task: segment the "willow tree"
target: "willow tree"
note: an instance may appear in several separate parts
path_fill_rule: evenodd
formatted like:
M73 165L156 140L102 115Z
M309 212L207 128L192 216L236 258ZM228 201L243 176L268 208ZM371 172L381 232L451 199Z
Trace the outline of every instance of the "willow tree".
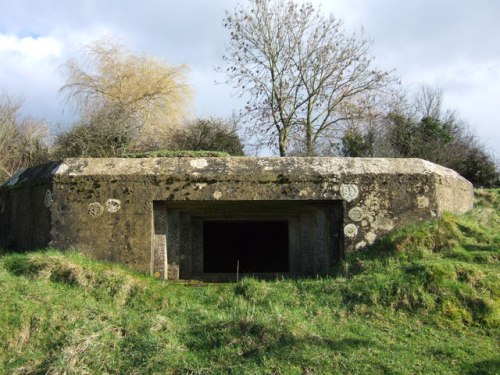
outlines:
M48 148L46 143L49 133L46 121L21 116L22 100L13 98L5 93L0 93L0 185L13 175L17 170L47 161L48 157Z
M186 66L172 66L154 57L134 54L126 49L123 45L111 40L101 40L87 45L83 51L83 59L79 61L72 59L66 62L61 68L67 80L60 90L75 107L80 116L77 126L105 127L111 122L106 117L108 113L121 120L113 124L121 133L125 130L130 133L136 148L147 148L156 147L167 139L171 130L182 122L191 99L191 90L186 82Z
M342 22L331 15L326 17L310 3L298 4L291 0L249 0L247 6L239 4L233 12L227 12L223 23L230 33L230 41L224 59L227 65L224 69L229 82L248 100L244 115L253 122L253 134L271 146L276 146L281 157L286 155L292 140L299 142L306 155L314 155L320 142L338 135L346 121L361 117L373 104L373 95L392 81L388 73L374 67L373 60L369 53L370 42L360 34L347 35L343 29Z

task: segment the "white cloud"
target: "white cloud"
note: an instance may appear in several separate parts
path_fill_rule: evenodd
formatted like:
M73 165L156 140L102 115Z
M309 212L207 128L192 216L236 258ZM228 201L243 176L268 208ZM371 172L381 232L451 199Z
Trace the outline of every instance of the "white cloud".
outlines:
M22 56L22 58L34 61L34 62L48 58L60 57L62 45L59 41L52 37L19 37L15 35L10 35L0 34L0 56L4 57L13 54L18 54Z
M15 98L22 98L24 102L22 109L24 114L37 118L46 118L52 120L59 111L58 108L59 104L57 96L57 91L61 81L56 73L63 50L63 43L55 37L49 36L40 36L36 37L30 36L21 37L9 34L0 34L0 89Z

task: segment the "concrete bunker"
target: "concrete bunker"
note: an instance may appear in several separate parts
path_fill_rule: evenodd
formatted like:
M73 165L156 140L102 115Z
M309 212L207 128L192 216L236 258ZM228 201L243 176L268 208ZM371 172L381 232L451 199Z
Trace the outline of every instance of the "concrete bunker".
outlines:
M217 280L234 279L238 260L241 273L263 277L311 275L325 275L343 255L363 248L397 227L438 216L444 211L464 212L472 207L473 192L471 184L452 170L418 159L308 158L239 158L165 158L131 159L110 158L94 159L68 159L20 171L0 189L0 247L25 250L51 246L60 249L76 249L94 258L121 263L141 272L146 272L163 279L196 279Z

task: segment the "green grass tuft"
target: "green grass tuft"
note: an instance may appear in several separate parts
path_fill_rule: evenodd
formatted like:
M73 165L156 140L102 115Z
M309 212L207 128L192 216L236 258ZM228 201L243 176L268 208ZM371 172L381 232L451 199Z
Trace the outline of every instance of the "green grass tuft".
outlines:
M500 276L499 272L500 248L500 218L497 203L498 191L478 191L479 207L467 214L461 216L446 214L436 220L409 227L393 233L371 247L344 260L339 267L338 274L350 279L342 293L344 304L356 307L360 304L389 307L394 310L405 310L409 312L421 314L432 314L432 319L438 321L445 320L460 324L473 325L498 328L500 309Z

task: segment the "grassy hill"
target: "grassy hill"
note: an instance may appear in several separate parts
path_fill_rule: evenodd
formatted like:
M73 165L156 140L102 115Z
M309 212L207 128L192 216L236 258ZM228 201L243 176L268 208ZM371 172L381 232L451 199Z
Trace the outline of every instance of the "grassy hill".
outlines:
M463 216L446 215L437 221L423 223L398 232L362 252L345 259L330 277L313 279L264 281L245 279L236 284L165 283L114 265L92 261L77 253L63 253L53 250L23 254L8 254L0 257L0 374L86 373L249 374L406 374L425 373L500 374L499 342L500 324L500 190L477 191L478 208Z

